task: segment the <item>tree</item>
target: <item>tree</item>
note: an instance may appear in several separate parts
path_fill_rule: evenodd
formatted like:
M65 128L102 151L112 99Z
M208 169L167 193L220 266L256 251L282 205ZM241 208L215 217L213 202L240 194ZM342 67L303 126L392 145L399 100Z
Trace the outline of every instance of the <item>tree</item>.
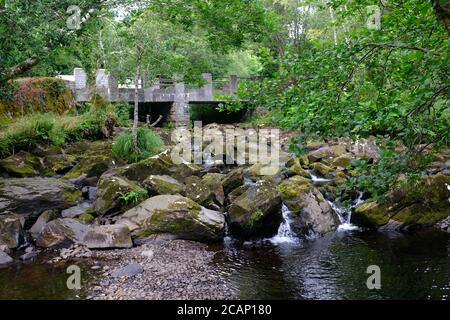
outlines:
M67 45L83 32L83 28L94 20L95 18L108 3L103 0L62 0L58 1L50 0L38 0L34 1L24 0L0 0L0 52L0 87L4 85L7 81L23 75L57 49Z
M137 135L139 104L139 81L145 74L146 85L150 85L160 74L169 77L189 74L190 81L197 80L201 73L208 70L202 69L209 64L206 58L211 56L211 50L226 54L231 48L241 48L244 44L248 35L262 30L259 22L263 21L265 11L258 1L233 0L228 2L199 0L195 1L153 1L149 4L131 11L131 15L116 26L111 25L105 51L108 70L124 82L127 76L134 74L135 97L134 110L134 119L132 131L133 143L137 150ZM254 11L254 15L248 14L249 9Z

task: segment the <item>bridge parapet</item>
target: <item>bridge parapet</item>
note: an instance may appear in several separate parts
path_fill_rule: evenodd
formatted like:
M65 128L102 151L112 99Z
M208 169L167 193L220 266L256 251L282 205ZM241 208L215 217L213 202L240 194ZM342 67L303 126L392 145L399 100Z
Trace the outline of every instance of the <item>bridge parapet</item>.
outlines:
M216 104L222 102L216 99L214 95L232 95L236 93L238 82L238 76L230 76L229 79L219 80L213 80L212 74L206 73L201 75L206 81L205 85L199 88L187 86L181 82L171 79L160 79L155 83L148 83L144 77L140 80L138 86L139 103L172 103L172 107L170 113L170 119L180 125L187 125L189 122L189 103L195 103ZM97 70L96 77L94 85L89 86L86 72L80 68L75 68L73 76L63 76L65 79L70 78L68 82L73 91L77 102L83 102L90 101L94 94L98 94L104 97L107 101L114 102L123 101L134 102L135 96L135 91L134 82L130 80L123 84L119 84L115 77L110 74L104 69Z
M215 99L216 94L227 95L233 95L237 89L238 80L237 76L231 76L226 80L213 80L212 75L208 73L201 74L206 81L204 86L200 88L181 86L175 80L169 79L160 79L155 83L147 87L147 82L143 78L139 84L139 102L144 103L149 102L176 102L176 96L185 95L186 102L201 103L215 103L220 102ZM93 94L101 94L107 101L116 102L122 100L133 102L135 89L132 81L119 85L115 77L107 73L106 69L101 69L97 70L95 82L94 86L88 86L86 72L80 68L74 68L73 82L70 84L78 102L82 102L89 101Z

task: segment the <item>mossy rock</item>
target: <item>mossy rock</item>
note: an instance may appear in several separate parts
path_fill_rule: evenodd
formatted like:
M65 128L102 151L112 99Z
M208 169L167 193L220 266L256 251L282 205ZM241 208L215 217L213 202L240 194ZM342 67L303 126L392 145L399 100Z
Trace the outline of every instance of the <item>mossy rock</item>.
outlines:
M323 177L326 177L330 174L329 173L333 172L333 169L330 167L322 163L318 162L316 164L315 162L312 166L314 173L315 173Z
M178 195L161 195L149 199L124 214L123 218L131 221L140 227L133 232L139 236L147 236L152 234L165 233L174 235L181 239L201 241L217 241L222 239L224 230L225 222L224 216L219 212L207 209L201 206L192 200Z
M365 203L356 209L352 219L356 224L375 228L379 228L385 225L392 220L397 228L404 230L414 227L422 227L431 226L450 215L450 176L442 174L437 174L430 176L426 176L413 186L398 188L388 193L385 204L379 204L375 202L371 202Z
M178 194L183 194L185 190L185 186L177 180L169 176L165 175L161 176L162 175L151 175L143 182L143 186L148 190L150 194L158 195L162 195L169 194L167 195Z
M33 177L41 175L44 169L39 159L35 156L27 152L22 151L18 152L18 153L0 161L0 171L4 171L9 175L13 177L23 178L24 177Z
M281 195L283 200L286 201L292 200L298 198L302 194L309 191L312 186L312 180L299 176L294 176L283 182L277 186L277 190Z
M79 141L71 144L67 147L65 152L68 154L83 157L89 154L97 155L101 154L104 155L108 155L112 156L112 141L108 140L103 140L91 141L85 140L83 141Z
M10 211L28 217L36 219L39 214L46 210L58 209L63 210L76 205L82 196L81 191L77 189L72 185L66 181L59 179L36 177L30 178L18 178L0 179L0 211Z
M201 178L194 176L190 177L186 179L186 197L189 198L206 207L215 209L224 205L225 199L225 194L223 188L222 181L225 177L225 175L216 173L208 173Z
M100 177L103 173L107 171L114 166L113 158L103 155L94 155L92 156L87 156L79 161L80 162L63 177L66 179L75 179L85 174L87 178L94 177Z
M382 226L388 223L390 219L390 216L385 207L382 206L375 201L370 201L372 202L367 202L362 204L357 208L352 216L352 222L358 225L366 227L375 227Z
M140 185L125 178L115 175L115 171L104 174L102 177L101 177L97 185L97 191L96 198L94 202L94 210L101 216L111 213L115 213L123 211L127 209L125 204L120 200L120 194L132 191L140 188Z
M295 175L301 176L306 178L310 178L310 174L304 169L300 163L299 159L295 159L291 164L288 170L288 175L291 176L297 176Z
M222 181L223 191L224 189L225 194L228 194L235 189L243 185L244 185L244 172L243 168L238 168L233 170L226 175Z
M336 168L338 167L342 168L346 168L350 166L351 165L352 157L350 154L344 154L340 156L332 161L332 166Z
M89 212L85 212L76 219L85 224L91 224L95 219L94 215L90 214Z
M44 157L44 163L45 167L49 173L53 175L56 174L64 174L71 170L73 168L76 157L72 155L66 154L58 154L54 155L49 155Z
M199 175L201 171L201 167L195 164L185 163L178 164L174 163L169 152L164 152L160 154L120 169L120 175L134 181L142 182L151 175L168 175L182 182L188 177L195 175Z
M281 199L280 195L276 189L274 184L264 180L260 180L255 185L250 187L233 201L229 208L229 214L231 230L234 234L245 238L260 237L269 237L275 235L282 220L281 211Z

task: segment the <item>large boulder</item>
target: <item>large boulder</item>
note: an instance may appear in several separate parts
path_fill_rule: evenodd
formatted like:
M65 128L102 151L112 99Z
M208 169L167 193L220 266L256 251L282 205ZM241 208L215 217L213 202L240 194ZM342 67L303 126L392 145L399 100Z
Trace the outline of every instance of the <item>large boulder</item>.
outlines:
M28 217L35 218L41 213L46 210L57 209L62 210L75 205L81 197L81 191L77 190L74 186L67 182L58 179L34 177L36 178L10 179L0 179L0 212L4 212L8 211Z
M46 169L50 174L65 174L73 168L76 158L74 155L64 154L49 154L51 155L47 155L43 158L43 162Z
M310 180L299 176L295 176L280 184L277 188L287 206L292 213L292 222L291 227L295 233L305 235L318 234L320 235L335 230L339 224L339 218L318 189L314 187Z
M437 174L435 175L423 177L420 181L413 186L409 187L398 188L392 191L387 194L385 203L381 204L375 201L371 201L364 203L357 208L352 216L352 222L358 225L371 228L380 228L385 227L391 229L408 230L406 229L431 226L444 219L450 215L450 175Z
M176 164L172 159L170 153L167 151L160 154L142 161L119 169L118 174L130 180L142 182L151 175L166 175L174 178L183 183L185 178L195 175L199 175L201 170L200 166L194 164L186 163Z
M201 178L194 176L186 179L186 197L206 207L216 209L224 206L225 196L222 184L222 180L226 177L222 174L214 173L208 173Z
M282 220L281 207L281 198L274 185L270 181L264 180L260 180L253 186L251 186L235 199L231 204L228 211L230 220L231 231L236 234L246 237L267 237L275 235Z
M88 179L92 178L94 179L89 179L93 182L99 178L102 174L115 166L115 160L109 155L104 155L100 154L98 155L90 155L86 156L79 161L64 177L66 179L75 179L83 176Z
M124 225L104 225L100 226L96 226L92 227L86 234L83 240L83 244L91 249L112 248L131 248L133 244L128 227Z
M177 180L169 176L165 175L151 175L143 182L143 186L148 190L150 194L158 195L177 194L184 194L185 186Z
M304 169L303 168L301 164L301 160L296 158L292 160L287 163L288 167L288 176L297 176L295 175L301 176L306 178L310 178L310 174Z
M123 218L129 220L140 227L134 232L141 236L147 236L152 234L165 233L172 234L182 239L202 241L217 241L223 238L225 220L222 213L204 208L192 200L178 195L160 195L149 199L124 214ZM118 224L128 224L125 222L117 221Z
M23 220L19 216L11 214L4 215L0 215L0 244L6 245L10 249L14 249L20 246L20 244L24 242Z
M82 243L86 235L89 230L89 227L85 225L74 219L67 218L65 219L57 219L49 222L43 229L41 233L38 237L36 243L38 247L48 248L62 246L68 246L74 243Z
M324 146L318 149L311 152L307 155L309 161L312 162L316 162L321 160L328 159L341 156L342 155L347 152L346 151L346 147L343 143L338 145Z
M227 194L244 184L244 175L243 168L238 168L231 171L226 175L222 181L222 184L225 194Z
M42 232L48 222L54 220L58 218L58 211L56 210L48 210L44 212L43 212L36 221L33 225L29 231L32 237L35 241Z
M100 179L98 183L97 188L96 198L94 202L94 210L101 216L109 214L121 212L123 210L124 204L120 199L120 194L132 191L140 188L140 186L134 182L122 177L115 175L115 170L104 174Z
M0 161L0 171L6 172L9 176L21 178L38 176L43 169L43 167L39 159L35 156L27 152L21 151L20 152Z

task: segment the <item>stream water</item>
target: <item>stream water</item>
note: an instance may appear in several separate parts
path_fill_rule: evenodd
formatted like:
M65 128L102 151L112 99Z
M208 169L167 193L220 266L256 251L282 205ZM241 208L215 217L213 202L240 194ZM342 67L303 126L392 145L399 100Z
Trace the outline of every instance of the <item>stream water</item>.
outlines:
M218 251L215 262L220 269L239 299L445 299L449 299L450 289L450 235L439 231L431 231L409 234L344 231L339 231L314 240L293 242L289 241L265 241L254 243L241 243L230 241ZM366 272L369 265L378 265L381 270L381 290L368 290L366 283L369 276Z

